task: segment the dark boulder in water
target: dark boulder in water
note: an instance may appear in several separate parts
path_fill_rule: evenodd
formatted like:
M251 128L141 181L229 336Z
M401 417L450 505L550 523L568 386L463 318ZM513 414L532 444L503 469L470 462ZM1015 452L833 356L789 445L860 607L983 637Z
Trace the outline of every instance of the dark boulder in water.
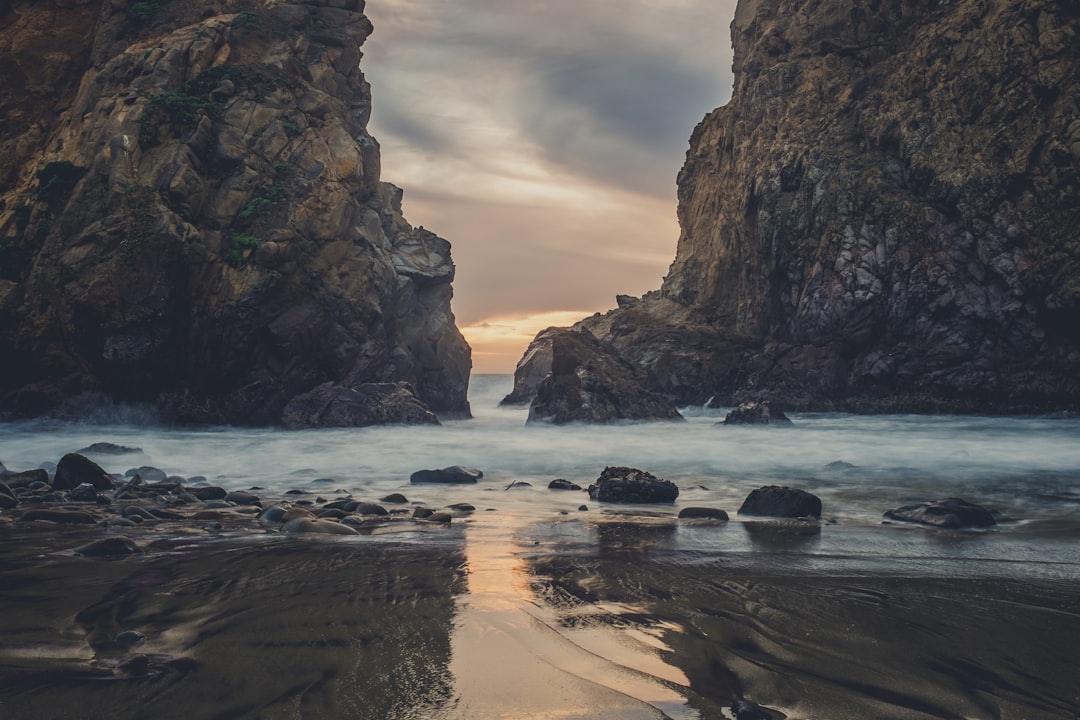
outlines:
M726 415L723 425L791 425L792 421L786 416L778 404L767 402L747 402L741 404Z
M291 429L322 427L359 427L390 424L439 424L439 420L433 411L419 399L411 386L405 382L391 383L362 383L350 386L325 383L308 392L294 397L285 407L282 413L282 424Z
M550 328L537 335L515 373L515 389L503 403L531 401L528 423L543 422L557 424L576 422L602 423L631 420L682 420L673 400L653 390L648 373L624 361L612 353L587 330Z
M77 451L79 453L93 453L103 455L143 454L142 448L134 448L116 444L109 442L96 442Z
M765 486L752 491L747 497L737 512L741 515L794 518L805 517L820 518L822 510L821 500L811 493L795 488L772 486Z
M950 498L941 500L906 506L886 511L883 516L893 520L915 523L950 529L991 527L997 524L997 519L992 511L958 498Z
M650 473L637 468L621 467L606 467L595 483L588 487L590 498L601 502L646 504L651 503L674 503L679 494L679 489L673 482L658 478Z
M392 493L380 499L380 502L398 504L404 504L408 503L408 499L401 493Z
M579 491L583 489L575 483L560 478L553 480L549 483L548 488L554 490L558 490Z
M484 476L482 471L458 465L436 470L420 470L411 474L410 481L414 484L430 483L443 484L474 484Z
M74 453L70 453L63 456L57 466L55 477L53 481L53 488L59 490L72 490L84 483L88 483L98 490L107 490L112 488L114 484L111 476L95 463L84 456Z

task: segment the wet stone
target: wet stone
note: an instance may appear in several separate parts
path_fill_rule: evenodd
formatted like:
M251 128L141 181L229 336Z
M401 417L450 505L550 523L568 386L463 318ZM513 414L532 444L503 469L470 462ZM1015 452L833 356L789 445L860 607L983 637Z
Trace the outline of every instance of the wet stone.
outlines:
M993 511L958 498L949 498L942 500L927 502L886 511L883 516L889 519L927 525L946 529L979 528L992 527L998 523Z
M76 553L90 557L108 557L121 556L142 553L141 549L132 539L122 536L112 536L92 541L75 549Z
M350 511L358 514L369 515L380 515L378 516L388 515L388 511L383 507L375 503L367 502L358 502Z
M244 491L232 491L227 494L224 499L229 502L239 505L260 505L260 500L257 496L250 492Z
M219 488L212 485L204 488L188 488L188 492L194 495L194 497L204 501L209 500L224 500L229 493L223 488Z
M458 465L436 470L421 470L413 473L410 477L410 481L414 484L432 483L441 484L476 484L483 476L483 471Z
M30 487L36 483L40 483L39 487L49 485L49 475L47 471L39 468L22 472L14 473L4 476L4 482L11 488L26 488Z
M94 486L88 483L83 483L69 492L69 497L72 501L81 502L95 502L98 497L98 493Z
M634 468L620 467L606 467L595 483L588 487L589 497L600 502L646 504L657 503L674 503L679 494L679 489L673 482L658 478L650 473Z
M745 515L792 518L809 517L820 518L822 510L821 499L810 493L796 488L773 486L765 486L754 490L748 495L739 509L738 514Z
M84 483L88 483L98 490L108 490L114 486L113 478L94 462L79 454L69 453L62 458L58 465L52 485L54 489L63 490L73 489Z
M395 504L404 504L408 503L407 497L400 493L393 493L380 499L380 502Z
M548 489L556 490L579 491L583 489L575 483L560 478L551 481L548 486Z

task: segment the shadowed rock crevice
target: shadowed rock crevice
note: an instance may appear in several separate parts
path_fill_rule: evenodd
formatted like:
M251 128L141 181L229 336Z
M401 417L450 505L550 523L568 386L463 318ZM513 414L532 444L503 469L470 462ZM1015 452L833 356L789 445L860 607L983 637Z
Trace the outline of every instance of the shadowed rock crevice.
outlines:
M377 416L396 422L468 415L469 348L456 328L450 306L454 271L449 242L403 219L401 190L380 180L379 144L366 132L372 94L359 66L361 45L372 30L361 1L138 3L99 2L56 7L18 1L0 22L0 44L13 49L27 100L5 89L2 108L18 118L0 151L11 162L0 181L0 341L6 349L5 372L0 381L0 412L17 415L39 414L84 393L100 393L116 401L150 403L165 417L181 421L279 425L287 405L297 397L330 388L339 399L381 384L394 384L409 396L391 413L383 400ZM73 38L62 58L30 38L37 32ZM335 424L340 413L292 412L288 424ZM33 69L34 58L53 66L52 83Z

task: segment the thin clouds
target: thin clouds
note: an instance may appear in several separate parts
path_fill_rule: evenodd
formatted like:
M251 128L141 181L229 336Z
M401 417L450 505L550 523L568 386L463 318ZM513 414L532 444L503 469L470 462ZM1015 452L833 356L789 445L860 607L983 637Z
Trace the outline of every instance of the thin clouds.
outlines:
M458 268L454 309L463 324L478 325L488 316L582 309L589 312L613 307L615 293L638 293L657 287L676 249L675 179L695 123L729 97L731 55L728 29L736 0L515 0L370 0L366 10L376 29L364 49L363 68L373 86L372 131L382 146L385 179L405 187L406 216L451 240Z

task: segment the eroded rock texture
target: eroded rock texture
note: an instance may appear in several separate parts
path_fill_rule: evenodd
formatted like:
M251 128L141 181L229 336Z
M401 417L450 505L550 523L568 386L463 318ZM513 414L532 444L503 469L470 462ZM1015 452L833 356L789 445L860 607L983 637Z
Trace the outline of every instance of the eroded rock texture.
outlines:
M680 239L677 256L660 290L580 323L623 357L651 371L661 389L682 403L777 398L793 409L1029 411L1080 407L1080 5L1066 0L889 0L871 3L740 0L733 24L735 85L731 103L710 113L694 131L679 182Z
M370 383L399 383L439 415L466 415L470 352L449 311L454 272L449 243L401 216L401 190L380 181L379 147L366 129L371 103L358 49L371 31L361 0L57 1L0 3L0 105L5 129L0 148L0 341L4 349L4 371L0 376L0 412L19 415L42 413L84 392L152 404L179 421L279 424L287 402L316 388L339 388L337 396Z

